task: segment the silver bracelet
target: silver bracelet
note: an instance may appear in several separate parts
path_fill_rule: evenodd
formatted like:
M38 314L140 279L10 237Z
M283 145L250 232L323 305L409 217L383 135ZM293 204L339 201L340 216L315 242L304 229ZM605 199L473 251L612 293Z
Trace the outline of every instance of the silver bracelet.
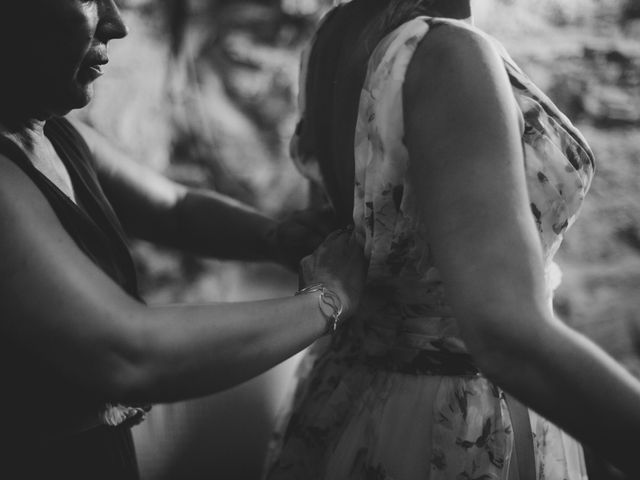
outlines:
M340 324L340 318L343 311L343 305L338 295L333 291L325 287L324 283L315 283L301 289L294 294L298 295L317 292L322 292L318 299L318 305L321 312L325 317L326 323L326 329L325 333L334 333L338 328Z

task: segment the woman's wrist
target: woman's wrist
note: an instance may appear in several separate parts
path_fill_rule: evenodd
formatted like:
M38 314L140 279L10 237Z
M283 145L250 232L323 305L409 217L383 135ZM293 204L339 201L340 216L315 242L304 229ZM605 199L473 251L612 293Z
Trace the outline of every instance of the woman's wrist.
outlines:
M321 282L317 282L302 288L296 292L295 296L315 294L317 301L317 307L319 311L324 318L325 322L324 334L334 334L340 327L344 319L345 311L343 300L344 296L339 295L338 293Z

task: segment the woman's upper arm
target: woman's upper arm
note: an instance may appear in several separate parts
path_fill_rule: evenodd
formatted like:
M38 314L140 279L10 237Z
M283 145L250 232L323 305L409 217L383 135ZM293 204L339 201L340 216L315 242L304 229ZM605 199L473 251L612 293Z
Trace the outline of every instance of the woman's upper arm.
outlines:
M425 224L434 259L442 275L449 300L460 322L463 336L473 352L505 347L505 342L522 338L523 330L532 327L529 333L536 334L536 323L547 317L541 249L529 204L525 177L519 113L501 59L489 41L476 32L457 26L440 26L429 33L418 47L409 67L404 87L406 144L410 155L409 177L421 205L421 219Z
M158 172L132 159L97 131L82 122L72 120L73 125L82 135L93 154L95 167L104 190L117 213L119 218L129 233L142 238L159 240L166 237L174 226L174 208L186 192L186 188L172 181Z
M19 168L0 155L0 249L2 256L0 263L0 299L2 311L0 326L3 337L55 366L60 371L96 390L112 394L119 387L110 382L115 381L114 374L123 372L122 368L131 359L136 333L144 307L129 296L85 256L61 225L52 209L42 194Z

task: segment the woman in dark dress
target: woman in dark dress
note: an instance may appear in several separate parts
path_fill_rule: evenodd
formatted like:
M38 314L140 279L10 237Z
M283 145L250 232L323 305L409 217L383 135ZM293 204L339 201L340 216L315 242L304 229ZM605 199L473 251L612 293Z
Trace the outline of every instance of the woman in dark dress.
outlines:
M205 395L239 383L279 363L332 329L354 310L359 298L364 270L361 250L348 232L333 234L313 255L303 260L303 295L252 303L159 307L146 307L138 296L135 271L123 232L189 251L226 258L275 259L280 251L301 243L310 233L296 223L277 225L268 218L213 193L189 190L120 156L92 131L62 118L68 111L85 106L91 100L93 83L103 72L109 40L125 37L126 31L114 0L3 0L0 4L0 278L0 373L3 383L0 407L3 413L0 450L0 477L15 479L136 479L138 475L129 427L144 416L143 405Z

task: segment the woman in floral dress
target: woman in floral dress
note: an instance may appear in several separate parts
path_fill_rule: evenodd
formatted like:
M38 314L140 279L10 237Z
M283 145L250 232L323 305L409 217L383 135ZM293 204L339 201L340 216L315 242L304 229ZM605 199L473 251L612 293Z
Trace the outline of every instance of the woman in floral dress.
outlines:
M567 229L575 220L594 173L594 157L582 136L548 98L523 74L497 42L471 26L468 0L355 0L335 8L326 17L303 60L301 103L303 116L291 149L304 172L322 184L343 223L354 222L369 260L367 289L355 321L324 344L317 344L300 366L300 381L284 427L277 432L267 479L524 480L582 480L587 477L581 446L564 429L625 469L635 470L633 441L640 432L640 384L596 346L555 319L550 303L560 277L553 258ZM510 392L532 408L529 412L505 392Z

